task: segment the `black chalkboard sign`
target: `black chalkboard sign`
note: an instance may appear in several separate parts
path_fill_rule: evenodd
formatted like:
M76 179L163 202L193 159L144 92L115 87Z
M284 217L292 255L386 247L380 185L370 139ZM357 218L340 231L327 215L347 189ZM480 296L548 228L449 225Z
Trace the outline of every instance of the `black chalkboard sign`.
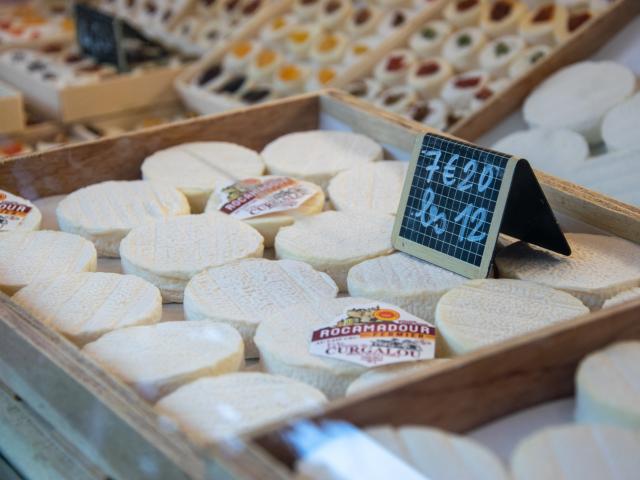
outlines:
M418 139L407 175L394 229L393 240L395 248L471 278L485 278L489 272L498 235L501 232L564 254L570 254L570 249L562 233L530 166L526 160L434 134L427 134Z

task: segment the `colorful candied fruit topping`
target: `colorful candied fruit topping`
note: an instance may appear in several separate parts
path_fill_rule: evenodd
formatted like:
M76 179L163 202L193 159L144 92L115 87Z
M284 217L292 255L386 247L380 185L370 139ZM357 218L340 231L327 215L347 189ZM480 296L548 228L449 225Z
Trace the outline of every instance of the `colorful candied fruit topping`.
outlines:
M251 51L252 47L251 43L244 41L246 42L239 42L234 45L231 50L232 53L235 57L242 58L246 57Z
M331 14L339 10L343 3L337 0L330 0L325 6L325 11L327 14Z
M555 11L555 4L550 4L541 6L532 18L532 22L537 23L546 22L551 20L554 15Z
M265 67L271 64L276 60L277 56L276 52L272 50L268 49L264 49L257 55L256 60L256 65L261 68Z
M512 8L512 4L507 1L498 0L492 6L490 14L490 18L495 21L500 21L507 17L511 12Z
M586 22L591 18L591 13L587 12L582 12L584 13L579 13L571 16L568 21L568 28L569 32L573 32Z
M477 87L480 83L481 79L480 77L460 77L455 81L454 85L459 88L473 88Z
M395 55L388 58L386 66L386 70L391 71L391 72L400 70L406 67L405 58L401 55Z
M371 11L366 7L362 7L356 11L356 13L354 17L354 23L357 25L361 25L366 23L371 17Z
M418 67L417 74L419 76L425 76L432 75L436 73L440 70L440 66L438 63L434 62L425 62Z
M328 52L333 50L337 47L338 43L338 38L334 35L328 34L323 37L318 44L318 50L321 52Z
M493 91L489 88L485 87L481 89L474 95L476 99L483 101L487 100L488 99L493 95Z
M427 28L422 29L420 33L422 37L422 38L430 40L436 38L437 34L436 30L430 27L425 27Z
M352 52L356 55L362 55L368 52L369 51L369 47L365 44L356 44L352 46Z
M302 78L302 71L297 66L293 65L285 65L279 70L278 75L281 80L287 82L291 82L299 80Z
M308 31L304 30L296 30L298 31L291 32L289 35L289 39L293 42L298 44L302 44L306 42L307 42L310 37L310 33Z
M411 118L416 121L421 122L425 120L432 112L428 105L424 104L419 104L412 109L411 114Z
M274 19L271 24L271 28L274 30L280 30L286 26L287 24L286 19L283 17L279 17L275 19Z
M478 4L478 0L462 0L457 3L456 8L459 12L465 11L477 5Z
M321 85L326 85L332 81L335 78L336 74L334 70L329 68L324 68L319 71L317 76L318 80Z
M0 145L0 153L4 154L5 155L15 155L23 151L24 149L24 145L18 142L13 142L15 143L3 144L5 145Z
M407 95L404 93L397 93L395 94L390 94L385 97L383 101L384 105L389 106L393 105L397 103L405 97Z

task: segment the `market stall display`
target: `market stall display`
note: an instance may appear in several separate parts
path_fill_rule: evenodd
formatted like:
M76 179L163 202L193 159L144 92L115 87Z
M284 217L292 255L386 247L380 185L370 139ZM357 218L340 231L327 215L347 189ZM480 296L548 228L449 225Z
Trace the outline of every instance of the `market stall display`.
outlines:
M61 43L70 43L73 39L75 33L74 28L74 23L68 8L67 2L59 1L29 1L14 5L8 5L0 7L0 51L12 48L24 48L37 47L46 43L56 42Z

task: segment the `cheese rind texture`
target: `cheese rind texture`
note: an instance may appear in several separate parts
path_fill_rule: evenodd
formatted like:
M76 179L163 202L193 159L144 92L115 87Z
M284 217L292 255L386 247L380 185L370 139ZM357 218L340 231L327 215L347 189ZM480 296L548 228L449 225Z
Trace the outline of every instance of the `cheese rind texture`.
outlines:
M636 93L633 97L618 105L608 112L604 118L602 126L602 136L608 150L623 150L635 148L640 148L640 139L637 131L637 127L640 122L640 93Z
M360 262L383 255L387 255L393 251L391 240L394 218L389 215L370 212L344 212L328 211L314 216L301 218L291 226L282 228L276 237L275 243L276 257L283 259L299 260L310 264L317 270L327 273L336 283L341 291L347 291L347 277L349 269Z
M418 426L406 426L396 429L389 427L375 427L365 431L377 442L388 449L413 467L427 478L442 480L508 480L509 476L499 459L487 448L471 439L433 428Z
M447 362L447 359L432 359L418 361L393 364L369 369L350 384L345 395L351 395L404 377L409 376L418 372L423 372L440 364Z
M504 279L491 279L471 281L446 293L439 301L436 310L436 352L439 357L455 356L537 330L541 328L588 313L590 311L578 299L564 292L530 282Z
M162 220L133 229L121 242L120 251L123 269L127 273L136 274L156 285L160 289L165 303L182 302L184 289L191 278L202 270L245 258L263 256L263 238L256 230L242 222L221 213L207 213L198 215L188 215Z
M300 182L316 193L296 209L281 212L277 212L250 218L244 220L246 223L254 228L263 236L265 248L273 247L274 241L279 229L285 226L292 225L298 218L319 213L323 210L325 203L325 195L321 188L316 185L309 182ZM205 212L217 212L222 204L220 198L214 192L209 199L205 208ZM270 176L258 177L267 180Z
M82 351L93 359L109 372L133 388L147 401L153 402L182 386L199 378L224 374L239 370L244 362L243 342L238 332L228 325L209 321L195 322L161 322L155 325L131 327L114 331L85 346Z
M606 308L625 303L626 302L640 298L640 288L635 288L628 290L626 290L612 297L604 302L603 308Z
M344 395L350 383L367 370L365 367L346 361L313 355L308 351L313 331L329 325L350 306L372 301L368 299L342 297L342 298L322 300L313 305L306 304L293 306L282 310L278 313L267 317L259 324L254 339L260 353L261 364L267 372L287 376L311 385L322 391L330 400Z
M518 444L511 458L511 472L514 480L636 480L640 471L640 432L629 429L624 429L602 425L565 425L543 429L527 437Z
M193 213L198 213L202 212L209 197L219 184L251 177L262 175L265 167L262 157L256 152L236 144L225 142L194 142L179 145L156 152L145 159L141 167L142 175L145 180L152 180L162 182L173 186L183 192L189 200Z
M399 252L390 255L378 257L358 264L350 269L347 278L348 290L350 295L364 297L386 302L399 306L417 317L430 322L435 321L435 311L438 300L450 289L466 283L468 279L429 263L403 253Z
M191 440L200 445L209 445L232 435L236 435L259 427L267 423L319 408L326 400L325 396L315 388L285 377L261 373L239 372L212 378L203 378L184 386L158 402L154 409L160 414L174 420Z
M253 339L259 322L267 316L276 314L282 309L294 305L311 303L323 298L333 298L337 296L338 288L328 275L316 271L309 265L302 262L287 260L274 261L263 259L246 259L203 271L192 278L185 289L184 300L185 317L189 320L200 320L207 319L226 323L234 327L240 332L245 344L245 354L247 358L255 358L259 355Z
M619 342L589 355L580 363L576 376L576 420L585 423L606 423L627 428L640 428L640 342L636 341Z
M382 149L380 145L364 135L348 132L313 130L288 134L278 138L270 143L263 149L262 154L270 174L288 176L312 182L325 189L332 178L340 172L356 166L382 159Z
M75 273L30 283L11 298L11 299L44 324L58 331L77 345L81 346L98 338L108 332L125 327L156 323L160 321L162 313L162 302L160 292L155 286L136 276L111 273Z
M63 231L80 235L93 242L100 256L119 257L119 243L133 228L162 218L189 214L190 210L185 196L173 187L146 181L107 181L79 189L66 196L58 205L56 212L59 228Z
M69 273L95 272L97 264L97 254L94 245L89 241L79 236L62 232L44 230L28 232L19 231L3 233L0 240L0 290L9 295L13 294L28 284L37 281L51 278Z
M497 254L496 261L499 276L530 281L565 291L578 298L592 310L601 308L604 301L625 290L640 286L640 246L620 238L600 235L568 233L566 237L571 247L572 252L570 256L564 256L520 241L504 249Z
M339 173L330 182L328 188L329 197L335 209L344 211L355 210L367 210L394 215L397 213L401 195L408 166L408 162L396 161L382 161L361 165Z

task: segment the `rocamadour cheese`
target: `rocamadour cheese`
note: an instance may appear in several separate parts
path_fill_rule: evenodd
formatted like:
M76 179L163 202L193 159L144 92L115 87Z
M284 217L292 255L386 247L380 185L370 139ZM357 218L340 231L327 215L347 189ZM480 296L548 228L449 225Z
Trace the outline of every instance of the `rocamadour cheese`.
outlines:
M42 215L39 209L32 203L28 200L3 190L0 190L0 234L12 231L31 231L40 229L42 220Z
M364 391L373 387L379 386L392 381L420 372L424 372L433 367L447 362L447 359L432 359L418 361L393 364L369 369L350 384L345 395L350 395Z

